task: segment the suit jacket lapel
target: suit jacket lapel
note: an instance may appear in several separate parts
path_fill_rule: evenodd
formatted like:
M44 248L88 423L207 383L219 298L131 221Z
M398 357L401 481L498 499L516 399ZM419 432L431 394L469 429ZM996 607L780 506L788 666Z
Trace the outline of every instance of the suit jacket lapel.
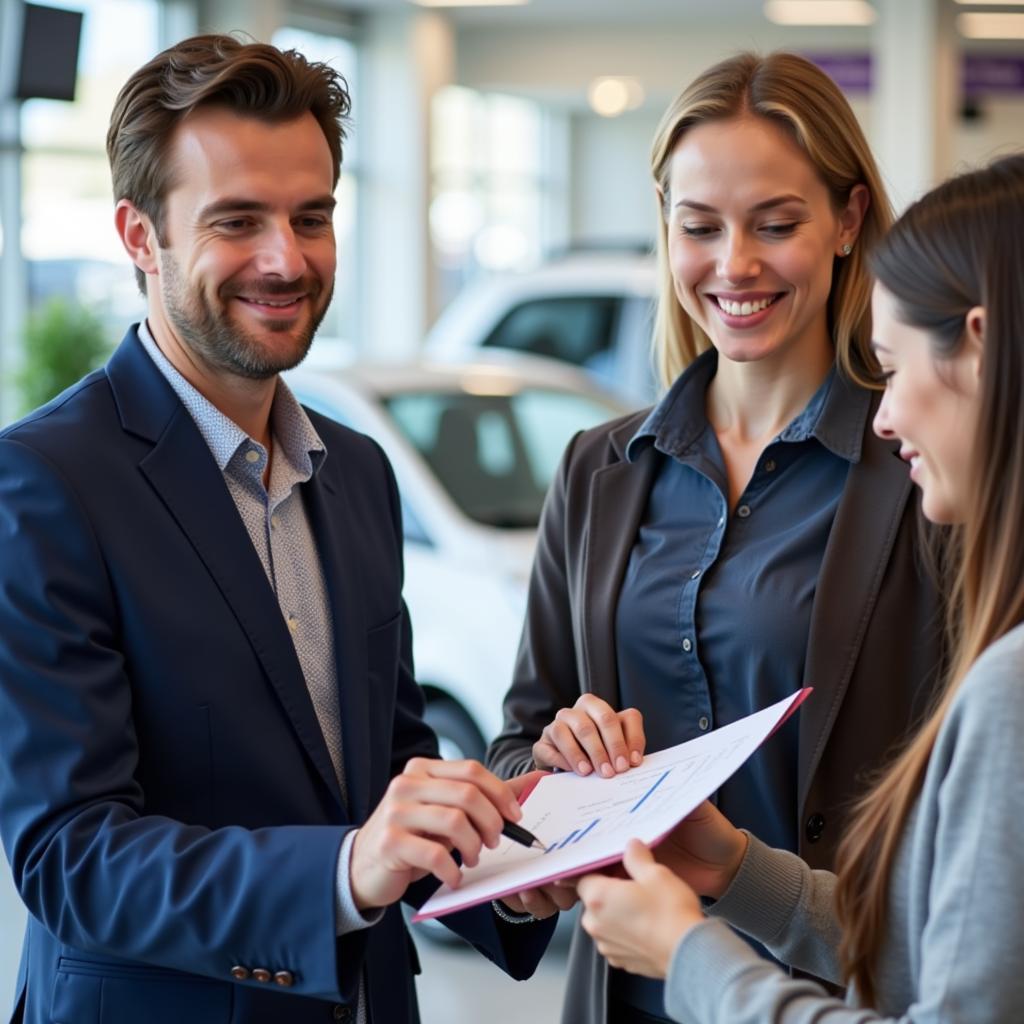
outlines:
M295 650L279 605L217 465L192 418L142 348L132 330L106 368L125 429L154 442L151 451L140 461L140 468L159 495L209 571L247 637L298 736L330 792L342 803L337 779Z
M875 438L870 428L874 402L866 426L861 460L853 465L836 514L819 576L813 609L803 684L816 689L799 713L799 807L803 807L806 795L843 700L871 616L912 487L906 468L898 456L895 444Z
M608 436L616 457L611 464L597 471L592 477L588 506L588 529L581 619L584 635L579 640L579 648L585 653L587 677L585 687L617 708L619 699L615 639L615 618L621 585L657 467L657 455L652 446L642 453L636 463L626 462L624 456L625 447L638 426L631 420Z
M370 773L366 770L371 758L366 629L359 582L361 567L343 482L332 474L330 458L303 488L308 514L318 549L329 596L335 647L340 720L348 802L351 821L362 822L369 813Z

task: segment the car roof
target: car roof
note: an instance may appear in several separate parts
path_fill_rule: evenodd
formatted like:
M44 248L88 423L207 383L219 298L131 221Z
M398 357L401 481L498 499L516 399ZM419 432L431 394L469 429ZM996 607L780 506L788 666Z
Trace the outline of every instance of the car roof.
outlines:
M505 350L488 350L471 359L420 359L396 361L358 361L345 366L292 371L290 375L332 380L367 393L382 397L427 390L462 390L478 394L512 394L531 389L559 390L593 397L615 407L621 406L621 400L595 383L592 377L561 361Z

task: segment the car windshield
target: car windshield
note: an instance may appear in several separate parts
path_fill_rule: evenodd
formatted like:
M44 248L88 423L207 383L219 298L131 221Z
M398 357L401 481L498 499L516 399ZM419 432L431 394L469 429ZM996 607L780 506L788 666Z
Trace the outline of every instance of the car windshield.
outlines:
M416 447L460 509L470 518L485 525L506 528L537 528L545 495L566 445L574 433L614 417L622 410L607 400L569 392L537 388L504 395L466 393L462 390L405 392L386 398L386 404L401 433Z

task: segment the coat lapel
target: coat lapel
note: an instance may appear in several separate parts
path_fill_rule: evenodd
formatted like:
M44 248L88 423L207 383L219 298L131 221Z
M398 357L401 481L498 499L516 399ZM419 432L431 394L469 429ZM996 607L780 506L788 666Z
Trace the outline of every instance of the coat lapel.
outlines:
M140 468L200 557L249 640L295 731L328 788L341 804L341 793L295 650L277 601L217 465L195 423L143 349L133 330L110 360L107 370L125 429L153 442L153 447L140 463Z
M365 768L371 761L366 627L363 603L360 599L359 575L362 562L356 547L351 516L342 481L331 475L329 459L303 488L308 514L320 557L329 597L334 638L343 753L350 820L363 822L369 812L370 774Z
M861 458L851 469L827 544L814 600L803 684L816 690L799 712L799 807L803 807L807 792L845 695L880 589L913 485L893 443L880 440L871 432L874 402L867 420Z
M657 453L650 445L634 464L624 459L625 447L639 424L632 419L608 436L614 450L615 461L594 473L591 482L587 518L588 528L581 618L584 635L578 639L578 648L584 652L587 677L585 687L617 708L619 696L615 642L615 618L621 585L657 467Z

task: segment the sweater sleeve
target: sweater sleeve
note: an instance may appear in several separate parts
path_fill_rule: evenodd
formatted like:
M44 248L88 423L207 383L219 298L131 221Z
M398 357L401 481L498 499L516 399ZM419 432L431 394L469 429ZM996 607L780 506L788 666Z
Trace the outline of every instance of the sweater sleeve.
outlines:
M1016 882L1024 866L1024 791L1017 783L1024 773L1024 702L1021 691L1024 630L1018 629L992 646L965 679L939 735L893 881L888 920L889 933L909 932L909 954L900 962L886 961L878 1010L843 1004L813 982L793 978L757 956L719 920L707 920L688 932L675 951L666 985L666 1008L673 1018L692 1024L863 1024L873 1021L937 1024L1000 1022L1018 1019L1024 999L1024 899ZM765 942L780 957L820 973L833 957L838 930L823 912L833 883L790 856L754 842L731 888L714 908L716 914Z

